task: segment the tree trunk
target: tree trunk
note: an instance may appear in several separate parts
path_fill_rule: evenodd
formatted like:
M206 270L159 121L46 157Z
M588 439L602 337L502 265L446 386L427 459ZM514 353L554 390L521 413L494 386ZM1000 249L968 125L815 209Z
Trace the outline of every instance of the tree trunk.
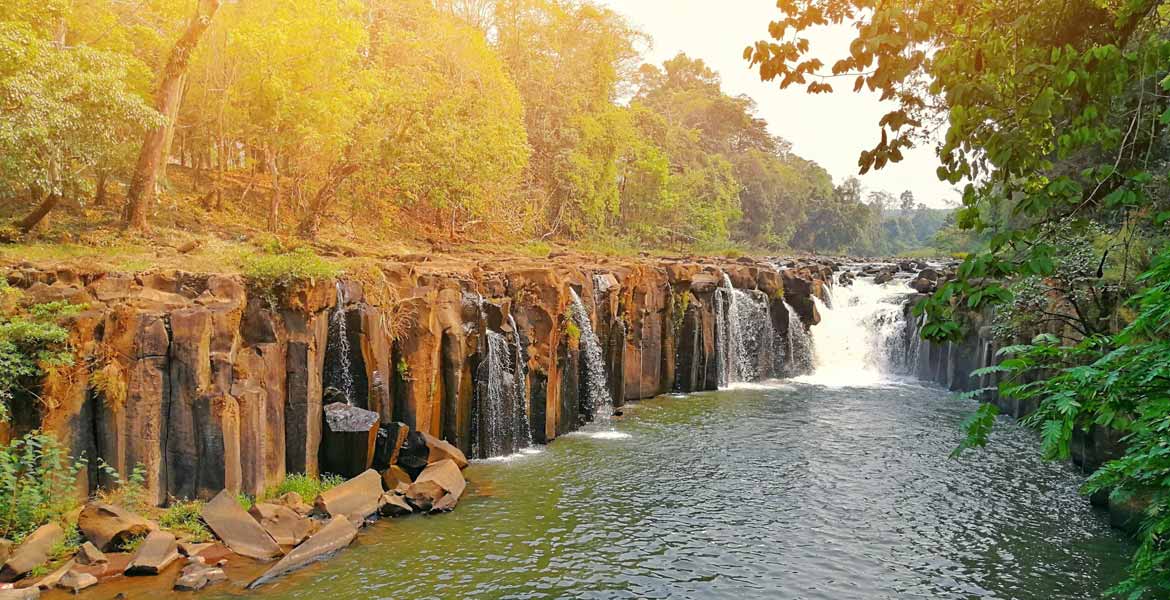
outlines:
M183 73L172 92L174 97L168 101L170 112L165 115L166 121L162 154L159 170L159 179L167 182L167 169L176 131L179 112L185 93L187 74Z
M270 175L272 179L272 192L268 220L268 231L271 233L276 233L278 229L279 215L279 211L282 198L282 189L279 169L276 156L269 148L265 148L265 160Z
M299 224L298 231L299 235L307 239L314 239L318 233L322 218L328 205L335 195L337 187L348 177L358 171L358 165L347 162L332 166L326 179L310 203L307 213Z
M41 222L53 209L59 202L61 198L60 194L54 192L45 197L39 203L35 209L18 224L18 227L22 233L27 234ZM40 190L34 189L29 192L34 203L41 199L41 194Z
M164 116L177 114L181 83L189 65L190 58L220 5L220 0L199 0L199 5L186 30L174 46L163 71L155 97L155 109ZM129 188L123 219L128 227L143 229L146 225L145 206L154 200L161 162L165 148L167 125L165 124L146 133Z
M108 173L103 170L98 173L97 177L95 195L93 204L96 206L105 206L108 195L107 193Z

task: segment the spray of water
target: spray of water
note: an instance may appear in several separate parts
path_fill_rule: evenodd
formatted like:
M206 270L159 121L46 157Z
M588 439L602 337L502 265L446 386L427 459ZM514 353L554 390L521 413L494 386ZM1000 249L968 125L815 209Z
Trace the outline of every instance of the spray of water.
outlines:
M892 281L881 285L875 284L871 278L858 278L852 286L835 289L831 308L819 299L813 298L824 319L813 329L812 336L814 350L813 373L796 379L800 381L834 387L867 386L893 381L905 372L905 350L902 346L906 337L905 329L904 304L908 292L903 281Z

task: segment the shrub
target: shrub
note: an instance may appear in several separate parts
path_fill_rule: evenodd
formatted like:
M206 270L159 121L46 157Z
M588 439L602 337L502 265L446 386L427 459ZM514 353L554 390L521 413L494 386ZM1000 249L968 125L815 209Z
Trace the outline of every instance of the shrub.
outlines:
M302 247L288 252L278 253L255 254L245 257L242 261L243 274L255 288L266 291L281 289L285 289L299 282L334 278L341 274L341 269L327 260L317 255L309 247Z
M128 477L124 479L118 471L99 457L97 464L99 469L108 476L113 483L113 487L99 489L96 497L105 502L117 505L141 514L150 512L153 508L146 500L145 477L145 467L141 464L137 464L132 470Z
M179 537L196 543L210 541L214 538L212 534L202 520L201 511L204 503L196 501L182 501L174 503L164 511L159 520L159 525L175 534Z
M69 331L58 324L61 319L75 315L86 307L82 305L73 305L63 301L32 306L24 312L15 311L0 318L0 422L7 422L9 415L9 402L20 390L29 391L25 385L42 377L50 370L63 368L73 364L74 358L68 342Z
M85 462L72 460L55 438L35 430L0 449L0 536L18 542L38 527L54 520L59 520L68 512L77 506L76 477Z
M265 490L264 499L276 498L290 492L297 492L306 502L312 502L314 498L322 492L337 486L346 481L343 477L335 475L325 475L319 478L303 474L290 474L278 486Z

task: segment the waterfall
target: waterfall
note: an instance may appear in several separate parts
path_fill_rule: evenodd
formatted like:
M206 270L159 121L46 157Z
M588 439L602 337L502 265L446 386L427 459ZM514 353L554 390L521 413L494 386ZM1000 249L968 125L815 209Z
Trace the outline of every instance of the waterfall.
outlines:
M521 339L520 331L513 316L509 312L508 321L512 331L514 353L513 368L513 375L517 392L515 400L516 406L514 425L515 434L514 438L518 449L523 449L532 446L532 434L528 416L530 399L527 378L527 372L528 366L527 353Z
M788 322L787 339L788 351L787 374L791 376L808 374L813 370L813 347L811 338L800 317L792 307L785 303L788 314Z
M354 380L352 370L352 365L350 341L347 329L347 317L345 307L345 299L342 285L340 281L336 283L337 300L329 318L327 345L329 351L326 353L334 358L326 364L325 381L325 388L331 387L339 391L344 397L347 404L352 405L354 398Z
M474 301L477 305L483 330L483 341L480 346L480 358L475 374L472 449L474 456L485 458L504 456L524 450L532 445L532 435L527 416L529 408L526 353L514 317L508 313L507 322L512 334L508 335L487 328L487 313L483 296L477 296Z
M751 382L776 375L777 351L776 337L771 318L770 298L764 292L740 290L733 287L729 277L725 273L723 285L717 292L720 354L722 361L720 372L720 385L742 382Z
M612 402L606 375L604 354L598 338L594 330L586 308L576 291L570 288L572 303L571 308L572 318L579 330L579 346L585 373L586 406L589 414L594 420L602 420L612 416Z
M869 277L857 279L853 285L834 290L832 307L818 298L813 299L823 316L822 322L812 330L814 373L801 379L812 383L833 386L874 384L889 380L893 377L907 374L912 366L905 363L908 339L904 305L908 292L903 281L897 280L878 285Z

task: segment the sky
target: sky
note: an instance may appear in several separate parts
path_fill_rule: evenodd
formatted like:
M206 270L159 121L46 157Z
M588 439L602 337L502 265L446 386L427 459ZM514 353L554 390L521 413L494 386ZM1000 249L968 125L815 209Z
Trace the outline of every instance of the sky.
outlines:
M858 173L857 160L861 150L872 148L879 140L878 120L895 105L881 102L872 92L852 93L852 80L841 80L832 94L808 95L801 86L782 91L776 83L763 83L742 57L745 46L767 37L767 24L780 15L774 0L600 0L604 4L627 17L632 24L653 38L653 45L646 54L647 62L660 63L682 52L701 60L720 73L725 93L750 96L758 106L758 114L768 122L771 133L792 142L794 152L821 165L831 173L836 183ZM937 163L932 147L924 145L904 153L904 161L859 177L867 190L885 190L897 196L909 188L917 200L933 207L945 207L944 199L958 202L960 195L951 185L938 181L935 174ZM845 25L820 30L810 37L812 49L830 64L843 54L852 38L853 28Z

